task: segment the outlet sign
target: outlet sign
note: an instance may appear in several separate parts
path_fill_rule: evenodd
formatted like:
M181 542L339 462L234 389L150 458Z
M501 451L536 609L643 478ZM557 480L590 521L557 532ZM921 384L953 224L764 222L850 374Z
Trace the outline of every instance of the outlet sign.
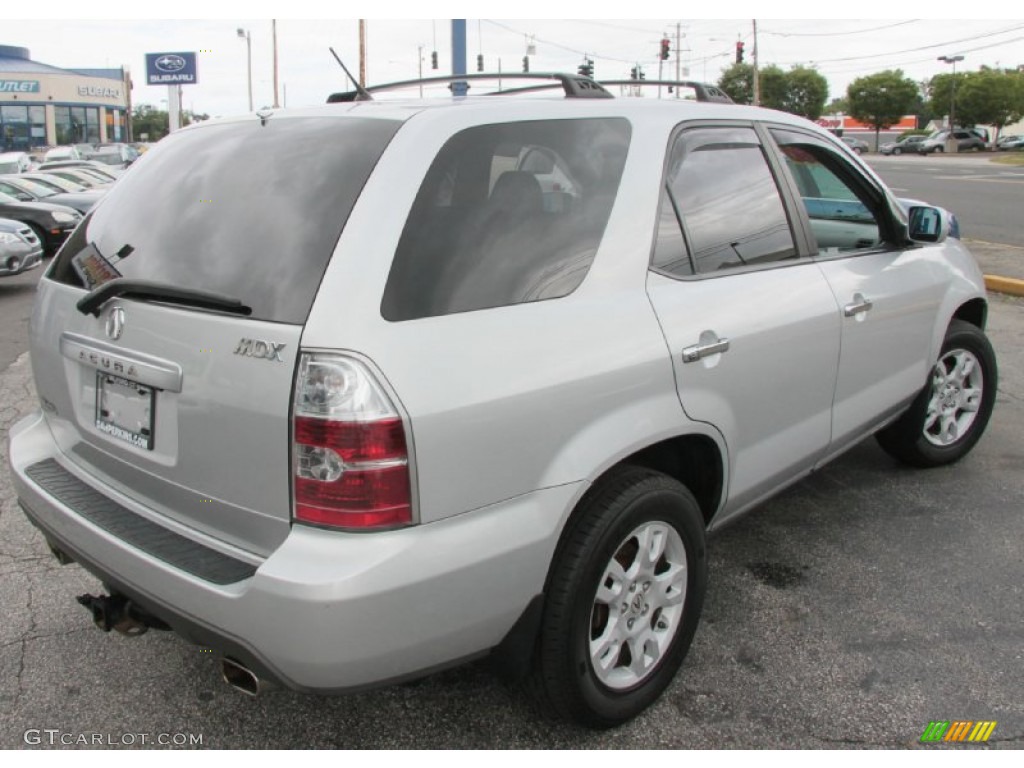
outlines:
M31 80L0 80L0 93L37 93L41 90L39 81Z

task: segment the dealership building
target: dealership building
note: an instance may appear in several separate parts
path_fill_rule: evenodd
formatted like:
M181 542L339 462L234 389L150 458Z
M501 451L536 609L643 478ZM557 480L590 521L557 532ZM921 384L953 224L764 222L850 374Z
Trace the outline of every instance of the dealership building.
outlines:
M32 60L28 48L0 45L0 151L26 151L34 147L124 141L128 141L128 118L130 111L130 78L127 69L62 69Z

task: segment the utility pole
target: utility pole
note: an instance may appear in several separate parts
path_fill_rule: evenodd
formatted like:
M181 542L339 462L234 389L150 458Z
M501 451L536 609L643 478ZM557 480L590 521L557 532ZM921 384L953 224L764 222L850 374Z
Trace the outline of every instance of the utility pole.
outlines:
M273 85L274 95L273 105L274 109L279 108L278 69L278 56L276 26L276 19L272 19L272 26L273 52Z
M419 44L418 49L418 77L422 82L423 74L423 55L422 57L423 46ZM422 100L423 97L423 87L421 82L419 86L419 95Z
M467 71L466 64L467 51L466 36L466 19L451 19L452 71L452 75L465 75ZM452 92L453 96L466 96L468 89L468 83L463 80L458 80L451 83Z
M759 76L758 53L757 24L756 18L753 21L753 50L752 59L753 63L752 67L753 89L753 106L760 106L760 91Z
M365 19L359 19L358 24L359 50L359 82L360 86L366 87L366 40Z
M681 70L680 72L682 48L681 47L681 24L677 22L676 27L676 73L675 78L678 83L681 78ZM675 97L680 99L680 89L677 85L676 90Z

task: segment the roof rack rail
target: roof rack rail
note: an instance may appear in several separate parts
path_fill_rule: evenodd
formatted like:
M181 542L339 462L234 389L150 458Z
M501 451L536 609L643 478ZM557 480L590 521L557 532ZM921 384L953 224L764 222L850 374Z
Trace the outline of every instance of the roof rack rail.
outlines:
M401 81L366 87L362 91L358 90L333 93L327 98L327 103L340 103L366 100L373 93L430 84L480 80L554 80L558 83L538 85L499 91L493 93L510 93L546 90L561 87L567 98L615 98L600 83L588 78L571 74L551 72L539 72L535 73L478 73L454 75L447 75Z
M600 83L605 86L664 86L687 87L692 88L696 96L696 101L726 103L731 104L735 103L726 93L716 86L696 81L685 80L681 81L671 80L633 80L604 80Z

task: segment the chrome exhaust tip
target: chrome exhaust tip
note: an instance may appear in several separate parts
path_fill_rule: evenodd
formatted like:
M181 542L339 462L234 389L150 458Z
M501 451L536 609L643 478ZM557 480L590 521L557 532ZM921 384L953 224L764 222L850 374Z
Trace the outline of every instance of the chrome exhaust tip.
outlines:
M221 671L223 680L232 687L248 695L256 697L260 692L261 686L259 677L239 661L226 657L221 659Z

